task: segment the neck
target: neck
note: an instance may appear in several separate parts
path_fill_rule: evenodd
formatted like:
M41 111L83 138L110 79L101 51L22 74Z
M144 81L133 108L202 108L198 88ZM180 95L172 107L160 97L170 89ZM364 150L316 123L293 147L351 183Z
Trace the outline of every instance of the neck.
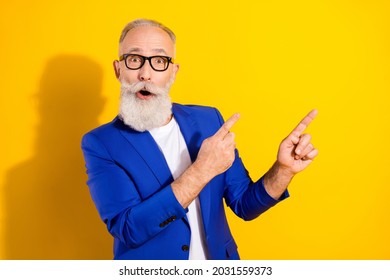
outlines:
M166 122L161 126L163 126L167 125L172 119L173 118L173 114L171 114L168 118Z

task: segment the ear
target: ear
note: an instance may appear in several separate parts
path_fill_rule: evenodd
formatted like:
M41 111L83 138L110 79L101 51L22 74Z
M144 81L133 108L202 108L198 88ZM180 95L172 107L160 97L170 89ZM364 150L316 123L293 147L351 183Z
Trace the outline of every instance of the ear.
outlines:
M173 67L174 78L176 79L177 72L179 71L179 64L173 64L174 69Z
M119 62L118 60L114 60L113 63L114 70L116 78L119 80L120 78L120 69Z

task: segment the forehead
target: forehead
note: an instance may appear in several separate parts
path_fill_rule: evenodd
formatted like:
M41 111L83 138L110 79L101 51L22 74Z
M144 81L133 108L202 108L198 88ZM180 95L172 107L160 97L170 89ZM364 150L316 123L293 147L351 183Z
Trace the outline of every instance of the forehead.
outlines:
M139 26L129 31L126 35L123 41L120 45L119 50L120 54L132 52L136 52L139 54L148 56L156 54L164 54L168 56L174 56L174 44L170 37L165 31L158 27L152 26Z

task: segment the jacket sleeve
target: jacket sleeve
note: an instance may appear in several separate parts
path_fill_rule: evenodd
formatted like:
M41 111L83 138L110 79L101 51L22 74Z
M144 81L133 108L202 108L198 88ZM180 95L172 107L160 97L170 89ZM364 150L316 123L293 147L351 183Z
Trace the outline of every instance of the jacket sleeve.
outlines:
M253 182L244 166L237 149L235 151L235 159L232 165L225 173L225 184L224 197L227 204L237 216L245 220L251 220L255 218L289 196L287 189L278 201L276 200L269 195L265 189L262 176L258 181ZM216 110L221 126L224 122L220 113Z
M88 179L87 183L90 190L91 196L102 219L106 223L108 230L111 234L129 247L134 248L138 247L164 230L170 223L182 218L186 215L186 211L179 203L174 195L170 184L164 187L146 199L142 200L131 178L111 157L103 142L99 140L98 136L90 132L83 137L82 142L82 148L86 164Z

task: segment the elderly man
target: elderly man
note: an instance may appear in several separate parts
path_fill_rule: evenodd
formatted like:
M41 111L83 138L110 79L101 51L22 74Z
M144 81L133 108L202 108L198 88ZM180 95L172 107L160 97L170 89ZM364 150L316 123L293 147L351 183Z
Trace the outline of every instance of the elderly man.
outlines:
M287 187L294 175L306 168L318 153L311 143L311 136L302 133L315 116L317 111L311 111L280 144L276 162L264 176L255 182L250 179L235 147L234 135L230 130L240 116L235 114L225 122L219 112L214 108L202 106L188 106L171 103L169 92L180 66L174 62L175 50L175 35L170 29L153 20L136 20L126 25L120 37L119 60L114 61L115 74L121 85L121 97L119 115L111 122L95 129L85 135L81 141L86 163L90 193L100 215L114 239L114 259L239 259L237 247L229 228L224 211L223 200L234 213L245 220L253 219L288 196Z

